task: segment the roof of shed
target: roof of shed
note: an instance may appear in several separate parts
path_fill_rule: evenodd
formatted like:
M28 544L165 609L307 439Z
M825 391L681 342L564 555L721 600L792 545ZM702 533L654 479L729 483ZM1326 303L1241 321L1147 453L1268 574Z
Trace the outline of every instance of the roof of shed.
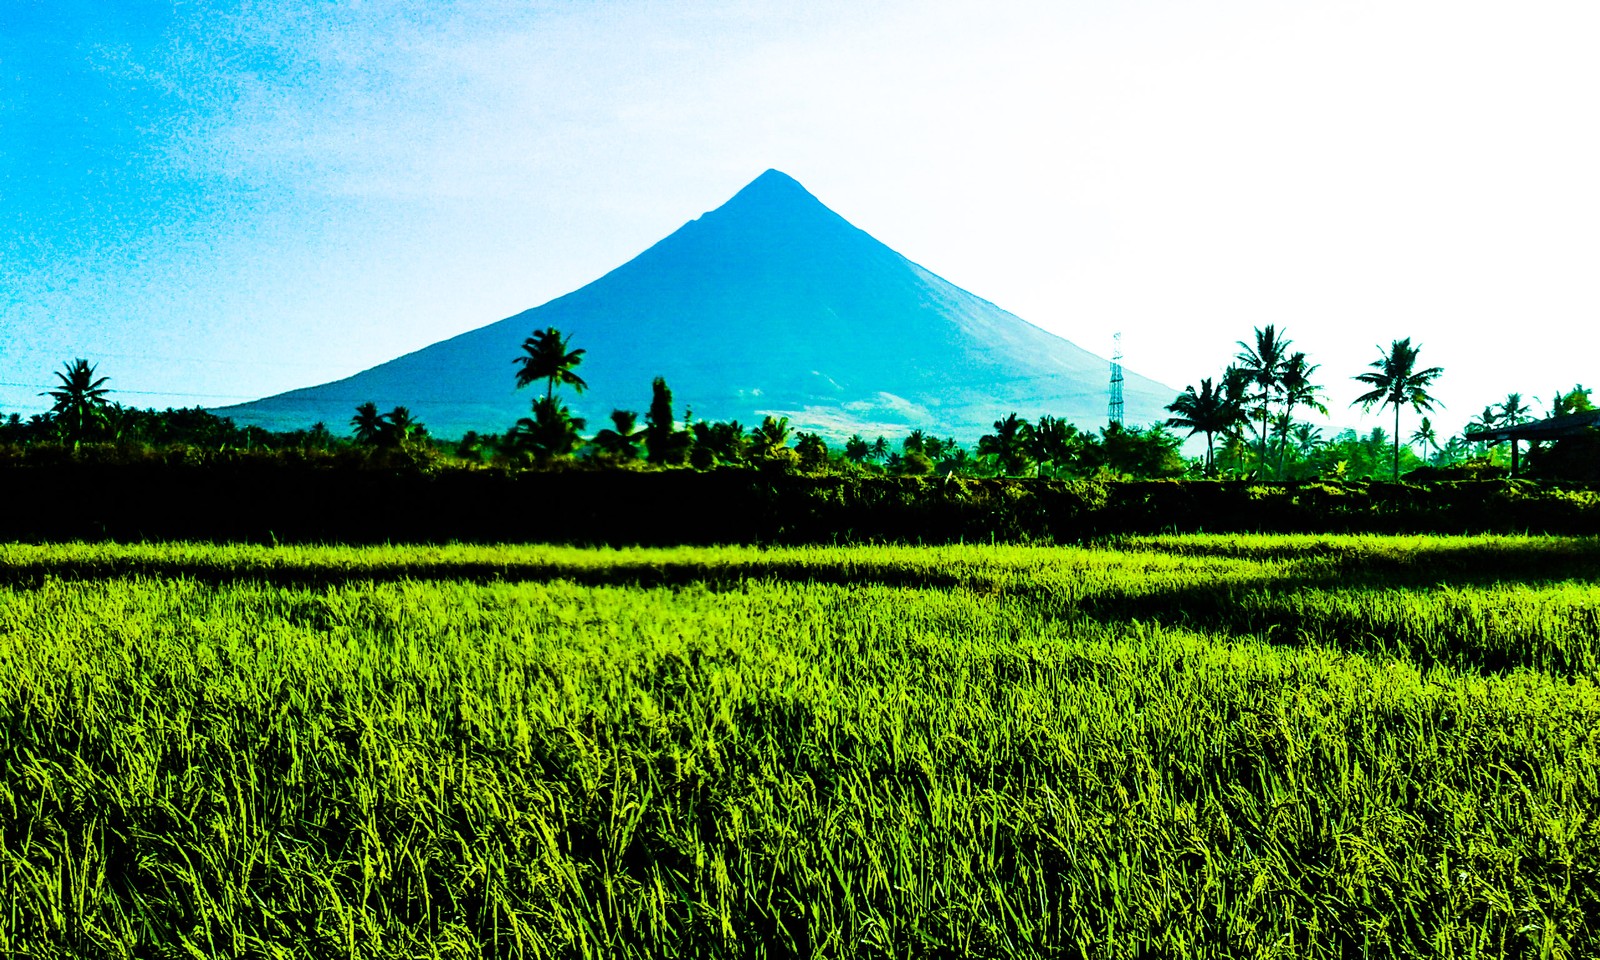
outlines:
M1483 430L1467 430L1464 435L1469 441L1494 443L1509 440L1551 440L1580 435L1586 430L1600 426L1600 409L1514 425Z

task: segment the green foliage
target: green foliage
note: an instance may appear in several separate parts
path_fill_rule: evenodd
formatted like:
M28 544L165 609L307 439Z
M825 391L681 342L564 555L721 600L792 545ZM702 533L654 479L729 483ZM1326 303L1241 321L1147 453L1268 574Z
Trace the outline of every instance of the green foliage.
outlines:
M1024 476L1032 470L1033 464L1029 451L1033 436L1033 428L1027 421L1020 419L1016 413L1011 413L1005 418L994 422L995 433L980 438L977 447L979 456L992 458L1003 476Z
M1131 539L1092 548L903 547L588 551L548 547L332 548L0 546L0 641L0 753L7 813L0 863L0 952L14 956L896 956L1590 956L1600 951L1600 687L1600 554L1591 540L1191 537Z
M581 433L586 424L584 419L573 416L568 408L558 400L548 396L533 401L533 418L521 418L508 434L508 442L513 450L531 457L537 462L546 463L569 456L584 442Z
M59 429L64 440L75 445L93 436L107 425L108 404L105 397L111 391L104 386L110 377L96 377L96 366L80 358L64 366L63 370L54 374L61 381L59 386L42 394L53 399L50 416Z
M774 417L769 415L764 417L760 425L752 429L750 436L750 453L754 458L772 460L777 459L788 460L787 454L790 432L787 417Z
M646 415L646 426L644 432L644 442L648 463L660 466L670 466L681 465L687 461L693 440L690 432L678 430L673 412L672 392L662 377L655 377L652 383L652 399Z
M586 388L588 383L573 369L581 364L585 349L570 350L570 336L564 337L555 327L534 332L522 344L523 355L513 359L512 363L519 367L515 379L518 389L543 379L547 384L547 399L552 398L556 385L571 385L580 395Z
M1352 402L1369 409L1375 404L1393 406L1395 419L1393 442L1392 478L1398 480L1401 471L1400 430L1400 407L1409 405L1416 413L1432 410L1436 400L1426 391L1443 372L1440 367L1418 368L1417 361L1420 344L1413 348L1409 338L1393 341L1390 350L1382 353L1379 359L1368 365L1373 369L1352 378L1373 388Z
M750 439L742 426L737 420L720 422L697 421L692 428L693 441L690 462L697 469L709 469L719 465L735 465L745 462Z
M1166 421L1166 426L1182 429L1187 428L1189 437L1201 432L1206 436L1207 448L1204 468L1207 475L1215 475L1215 436L1242 425L1247 419L1239 397L1230 393L1225 387L1215 387L1211 378L1203 378L1198 392L1191 384L1166 409L1174 415Z
M617 462L631 462L639 458L639 446L645 435L644 431L636 428L638 416L634 411L614 409L611 414L612 427L599 431L594 438L594 444L603 455Z
M803 432L798 435L794 449L800 469L812 472L819 472L829 465L827 444L816 433Z

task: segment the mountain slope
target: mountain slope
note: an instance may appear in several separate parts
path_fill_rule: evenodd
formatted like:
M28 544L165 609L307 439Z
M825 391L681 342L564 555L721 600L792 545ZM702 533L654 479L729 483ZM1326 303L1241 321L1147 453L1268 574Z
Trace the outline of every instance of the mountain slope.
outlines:
M788 176L770 169L716 210L688 223L632 260L576 292L341 380L219 410L241 422L288 430L320 420L341 431L358 402L408 406L439 436L502 431L527 412L536 389L514 390L512 360L531 331L554 326L587 351L579 371L591 388L581 396L563 391L572 408L598 430L613 407L643 411L649 403L651 378L664 375L673 390L680 416L687 405L697 419L738 419L749 426L767 414L790 417L792 425L838 438L854 432L900 436L913 427L971 442L1012 410L1032 419L1049 412L1090 428L1104 424L1108 362L983 300L907 260L834 213ZM1124 385L1128 423L1156 422L1176 391L1129 372Z

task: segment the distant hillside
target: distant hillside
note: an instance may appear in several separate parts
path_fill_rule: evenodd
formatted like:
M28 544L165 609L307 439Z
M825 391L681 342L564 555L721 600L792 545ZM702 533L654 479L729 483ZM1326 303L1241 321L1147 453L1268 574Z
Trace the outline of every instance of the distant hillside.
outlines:
M1032 420L1047 412L1091 428L1105 423L1108 362L945 281L851 225L785 174L769 169L717 210L691 221L632 260L584 287L540 306L340 380L218 410L240 422L287 430L320 421L342 431L357 403L406 404L439 436L502 431L528 412L535 389L515 390L513 361L531 330L554 326L587 351L579 372L591 386L581 397L564 392L574 410L598 430L613 408L646 410L652 377L664 375L674 392L678 413L690 406L696 419L737 419L750 426L768 414L790 417L792 425L839 439L851 433L897 437L916 427L971 443L1012 410ZM1126 422L1157 423L1177 391L1130 372L1125 382Z

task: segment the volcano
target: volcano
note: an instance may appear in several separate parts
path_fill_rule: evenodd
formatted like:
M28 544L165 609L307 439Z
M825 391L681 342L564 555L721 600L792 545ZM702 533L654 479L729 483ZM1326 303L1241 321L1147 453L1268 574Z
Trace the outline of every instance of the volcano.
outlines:
M339 380L217 410L239 422L287 431L322 421L339 432L360 402L408 406L436 437L507 430L544 391L515 388L513 360L532 331L554 326L586 352L577 371L590 385L584 394L560 391L570 407L596 431L614 408L646 410L654 377L665 377L680 417L687 406L698 420L738 420L750 427L767 415L789 417L791 426L837 440L850 435L901 437L914 428L972 443L1011 411L1033 420L1050 413L1092 430L1105 423L1109 362L950 283L856 228L783 173L769 169L720 207L688 223L630 261L580 289L531 309ZM1126 423L1160 423L1177 391L1128 371L1124 383Z

